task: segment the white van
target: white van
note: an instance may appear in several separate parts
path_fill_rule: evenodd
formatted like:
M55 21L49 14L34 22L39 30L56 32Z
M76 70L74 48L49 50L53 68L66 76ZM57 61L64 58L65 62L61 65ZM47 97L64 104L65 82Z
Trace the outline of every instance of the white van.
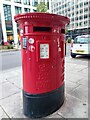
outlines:
M90 55L90 35L80 35L82 36L78 36L72 41L71 46L71 57L74 58L77 56L75 55Z

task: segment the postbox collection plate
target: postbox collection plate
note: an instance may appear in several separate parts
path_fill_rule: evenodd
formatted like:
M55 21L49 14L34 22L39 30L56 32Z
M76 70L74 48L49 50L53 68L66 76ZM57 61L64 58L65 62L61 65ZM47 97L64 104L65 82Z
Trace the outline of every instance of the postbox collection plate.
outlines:
M40 44L40 59L49 59L49 44Z

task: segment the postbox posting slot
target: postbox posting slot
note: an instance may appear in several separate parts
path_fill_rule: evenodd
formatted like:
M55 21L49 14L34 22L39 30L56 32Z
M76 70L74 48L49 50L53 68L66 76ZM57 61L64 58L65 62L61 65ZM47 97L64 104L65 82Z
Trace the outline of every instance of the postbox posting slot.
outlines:
M52 30L52 28L50 27L46 27L34 26L33 28L33 32L51 32Z

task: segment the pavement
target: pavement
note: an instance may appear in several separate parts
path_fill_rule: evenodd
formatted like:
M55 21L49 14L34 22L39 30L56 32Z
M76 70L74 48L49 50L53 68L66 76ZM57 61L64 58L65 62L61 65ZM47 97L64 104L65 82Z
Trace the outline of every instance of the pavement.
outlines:
M66 119L71 118L88 118L88 104L90 104L90 101L88 101L88 85L90 82L88 82L88 61L85 61L84 64L73 63L73 59L69 57L66 57L65 67L65 99L64 103L61 108L52 114L44 118L62 118ZM23 114L22 93L22 69L21 67L18 67L11 69L0 72L0 91L3 91L1 92L0 93L0 119L3 118L28 118Z
M18 45L16 46L12 49L4 49L0 50L0 52L8 52L17 51L21 49L21 45Z

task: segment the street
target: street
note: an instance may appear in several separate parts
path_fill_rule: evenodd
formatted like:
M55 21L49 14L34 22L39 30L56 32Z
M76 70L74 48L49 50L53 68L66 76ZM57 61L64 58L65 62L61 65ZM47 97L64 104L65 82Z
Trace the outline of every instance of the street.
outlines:
M16 67L21 66L21 52L19 51L12 51L10 52L4 52L0 53L1 63L2 63L0 68L2 69L0 70L4 70Z

